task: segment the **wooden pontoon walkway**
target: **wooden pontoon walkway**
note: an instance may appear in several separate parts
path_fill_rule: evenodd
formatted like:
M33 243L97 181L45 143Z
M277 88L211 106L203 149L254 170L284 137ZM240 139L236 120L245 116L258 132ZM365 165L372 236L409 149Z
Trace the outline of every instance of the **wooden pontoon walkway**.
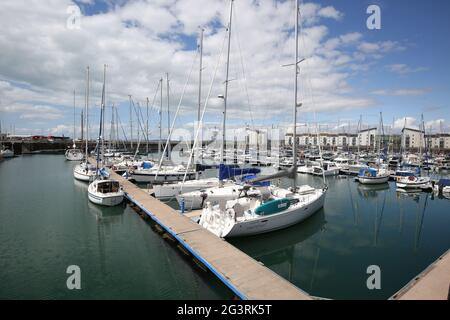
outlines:
M173 237L189 252L204 265L241 299L264 300L312 300L310 296L289 282L227 242L214 235L194 222L188 217L181 214L167 205L152 197L146 192L117 174L111 171L111 178L118 180L122 186L127 198L136 205Z

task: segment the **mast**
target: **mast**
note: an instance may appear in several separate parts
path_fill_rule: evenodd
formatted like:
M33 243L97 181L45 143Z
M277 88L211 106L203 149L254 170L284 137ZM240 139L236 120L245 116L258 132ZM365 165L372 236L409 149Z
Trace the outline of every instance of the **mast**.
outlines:
M225 161L226 134L226 118L227 104L228 92L229 72L230 56L231 38L231 34L233 6L234 0L230 0L230 12L228 30L228 38L227 53L226 76L225 84L224 105L223 115L222 136L221 162Z
M162 119L163 101L163 88L162 90L163 82L163 78L161 78L160 81L160 101L159 120L159 139L158 146L159 158L161 158L161 147L162 133Z
M167 94L167 110L168 130L168 134L169 140L168 138L167 155L168 160L170 157L171 148L170 147L170 109L170 103L169 96L170 98L169 85L169 76L168 72L166 72L166 76Z
M133 130L132 113L132 97L133 96L129 95L129 112L130 130L130 145L131 151L133 148Z
M293 166L294 170L293 181L293 187L295 191L296 189L297 158L297 117L298 97L298 66L299 62L298 57L299 54L298 49L298 35L299 13L299 4L298 0L296 0L296 6L295 11L296 9L295 30L295 63L294 67L295 71L294 90L293 123Z
M85 125L86 129L85 142L85 156L86 164L88 161L88 141L89 137L88 134L89 130L88 121L88 116L89 96L89 86L90 78L89 69L89 65L87 68L87 80L86 84L85 109Z
M73 147L75 150L76 146L75 142L76 136L76 118L75 112L76 98L76 93L74 89L73 94L73 112L74 110L73 117Z
M200 36L199 49L200 53L199 68L199 79L198 100L198 106L197 119L199 126L199 130L201 130L202 126L200 125L201 117L201 95L202 83L203 53L203 44L204 28L201 28ZM197 143L197 148L202 148L203 146L203 141L202 136L200 140L201 144L199 147ZM197 156L199 156L199 149L197 149Z
M103 80L103 85L102 94L100 116L99 137L98 136L99 142L97 149L97 157L96 161L97 173L96 173L98 176L98 172L100 157L100 145L101 147L101 152L103 152L103 124L104 114L105 94L105 89L106 69L106 64L104 65Z
M146 141L147 139L146 147L146 151L148 157L149 149L149 140L148 136L149 128L149 99L147 96L146 101Z

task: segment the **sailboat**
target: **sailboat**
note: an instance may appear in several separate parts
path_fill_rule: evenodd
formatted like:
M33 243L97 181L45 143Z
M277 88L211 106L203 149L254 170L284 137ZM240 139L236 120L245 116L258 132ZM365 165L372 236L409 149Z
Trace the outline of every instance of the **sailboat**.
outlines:
M75 179L88 182L92 180L96 174L96 168L86 160L88 159L85 157L85 161L75 166L73 170L73 175ZM85 142L85 154L88 155L88 116L89 94L89 67L87 67L87 77L85 97L85 125L86 129Z
M370 185L381 184L387 183L390 177L390 173L387 169L379 168L374 168L371 167L367 168L362 168L358 174L357 181L362 184L366 184ZM377 162L379 167L381 163L381 142L382 138L381 131L383 128L382 114L380 112L380 121L378 131L378 157Z
M73 145L71 150L70 148L66 150L65 155L66 160L71 161L79 161L83 160L84 156L82 151L80 149L76 149L75 138L76 133L75 126L75 91L73 92L74 106L73 104L74 110L74 126Z
M219 237L227 237L246 236L264 233L285 228L303 221L322 208L324 204L327 187L316 189L306 185L296 186L297 164L297 136L296 132L297 126L297 108L302 105L298 103L298 64L303 61L298 61L298 36L299 4L296 0L296 21L295 32L296 42L294 67L295 71L294 117L293 136L293 165L290 169L265 177L259 177L250 181L254 183L286 177L293 179L294 186L288 189L272 186L268 187L267 191L259 196L245 196L238 199L220 203L214 206L209 203L202 213L199 224ZM233 0L231 5L230 22L232 17Z
M106 65L104 65L102 98L100 120L99 136L98 138L99 144L97 148L96 179L88 186L88 197L90 201L96 204L106 206L114 206L120 204L124 198L124 193L118 181L109 178L108 172L103 168L99 170L100 152L104 152L103 143L104 112L105 106L105 93L106 71Z
M403 177L396 177L396 184L397 188L405 190L416 190L418 189L426 191L433 189L432 183L430 177L424 177L420 175L423 161L422 160L422 145L421 140L419 150L419 156L409 156L409 167L416 167L416 174ZM421 130L424 134L425 128L422 114L422 130Z
M175 120L170 128L169 95L169 84L168 73L167 75L167 94L168 132L169 130L166 144L162 153L160 151L160 162L156 165L151 164L151 166L145 165L138 167L139 168L129 170L129 179L139 183L144 183L160 184L173 182L177 182L185 180L192 180L197 179L201 173L189 168L187 168L183 165L163 164L163 159L166 154L169 159L170 151L170 140ZM162 83L163 79L161 79L161 99L160 122L159 127L161 128L162 98ZM161 129L160 130L160 141L161 139ZM130 106L132 103L130 99Z

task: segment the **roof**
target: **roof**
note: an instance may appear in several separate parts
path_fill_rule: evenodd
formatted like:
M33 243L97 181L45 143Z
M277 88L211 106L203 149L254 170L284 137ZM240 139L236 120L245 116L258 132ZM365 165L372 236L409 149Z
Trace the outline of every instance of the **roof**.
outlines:
M416 129L410 128L404 128L403 127L402 132L407 131L411 131L415 132L424 133L424 132L425 131Z
M358 131L361 132L359 133L365 132L377 130L377 128L373 127L375 128L371 128Z

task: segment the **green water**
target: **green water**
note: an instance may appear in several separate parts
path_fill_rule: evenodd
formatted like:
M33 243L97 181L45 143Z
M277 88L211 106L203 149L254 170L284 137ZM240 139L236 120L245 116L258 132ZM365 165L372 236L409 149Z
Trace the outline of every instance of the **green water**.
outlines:
M153 231L150 224L145 222L128 207L102 208L89 203L87 199L87 185L73 180L72 173L73 163L65 161L63 156L22 156L0 163L0 298L15 299L23 298L40 299L228 299L233 296L226 287L210 274L200 272L171 245ZM450 247L450 200L437 198L428 193L398 194L393 183L379 187L364 187L349 179L331 178L324 209L303 223L287 229L265 235L229 240L236 246L310 294L326 298L349 299L387 299L424 269ZM68 290L66 286L66 268L70 265L80 265L82 290ZM369 265L378 265L381 269L381 290L369 290L366 285L367 276L366 270ZM299 183L321 186L321 178L299 175Z
M193 268L192 262L184 258L177 249L163 239L129 207L101 208L89 202L87 198L87 184L73 180L72 169L76 163L65 161L63 156L50 155L20 156L0 163L0 299L228 299L233 296L226 287L210 274L205 274ZM69 275L65 272L69 265L78 265L81 270L81 290L68 290L66 284Z
M362 186L352 180L354 179L328 178L329 189L326 199L324 209L303 223L287 229L264 235L243 239L230 240L233 244L305 291L315 296L337 299L387 299L400 289L441 255L450 248L450 200L437 198L430 193L413 193L405 194L397 193L394 182L381 186ZM367 268L371 265L378 265L381 271L381 290L371 290L367 289ZM306 183L319 187L322 182L321 178L301 175L298 183Z

